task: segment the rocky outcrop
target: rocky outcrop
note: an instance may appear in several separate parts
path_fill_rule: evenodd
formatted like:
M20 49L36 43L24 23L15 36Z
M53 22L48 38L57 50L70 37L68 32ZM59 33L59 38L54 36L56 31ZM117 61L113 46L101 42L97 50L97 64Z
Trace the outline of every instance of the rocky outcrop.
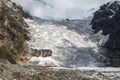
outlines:
M34 54L33 52L32 56L35 56L39 57L39 56L43 57L47 57L52 56L52 50L48 49L42 49L40 50L34 49Z
M30 40L29 33L27 30L28 26L29 27L26 23L23 18L22 11L14 4L9 0L0 0L0 62L6 63L10 63L15 64L21 62L19 61L24 61L26 60L26 56L31 56L31 52L33 54L36 52L32 49L27 47L26 40Z
M103 46L107 49L108 53L106 53L106 55L110 60L110 64L111 62L110 66L120 66L120 2L118 1L114 1L116 2L110 2L101 6L99 10L95 12L94 16L91 23L92 23L92 27L95 31L95 33L99 32L100 30L104 31L101 33L104 35L109 35L109 39L105 45Z
M13 2L13 5L16 6L17 6L17 7L20 11L22 15L24 18L33 19L33 18L29 12L24 10L23 9L20 5L15 5L17 4Z

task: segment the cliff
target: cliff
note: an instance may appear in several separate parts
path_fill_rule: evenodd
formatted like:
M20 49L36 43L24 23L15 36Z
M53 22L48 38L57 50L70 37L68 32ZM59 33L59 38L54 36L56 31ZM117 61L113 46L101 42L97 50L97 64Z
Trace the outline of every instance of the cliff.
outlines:
M9 0L0 0L0 62L9 63L15 64L21 62L19 61L24 61L24 57L27 55L31 55L31 53L32 49L28 48L27 43L26 45L26 40L30 40L30 37L27 35L29 34L27 30L28 26L29 27L25 22L23 18L21 10L14 4Z
M104 31L101 33L104 35L109 35L109 39L108 40L104 46L108 52L107 51L106 55L109 59L110 61L110 65L108 66L120 66L120 2L118 1L113 1L115 2L110 2L101 6L99 10L95 12L94 16L91 23L92 23L92 27L95 31L95 33L99 32L100 30Z

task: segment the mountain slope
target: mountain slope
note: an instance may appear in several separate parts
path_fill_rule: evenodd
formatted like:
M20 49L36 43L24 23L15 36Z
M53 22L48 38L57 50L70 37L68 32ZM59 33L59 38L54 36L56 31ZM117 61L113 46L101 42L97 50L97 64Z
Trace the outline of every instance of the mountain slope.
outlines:
M22 60L24 60L23 57L24 56L28 54L31 49L28 48L26 43L26 39L27 40L31 39L28 37L28 31L25 29L29 27L24 20L20 10L18 9L16 5L12 4L13 3L9 0L0 0L0 62L11 63L15 64L16 63L17 63Z
M111 62L110 66L120 66L120 64L117 63L120 63L120 2L118 1L112 2L114 1L110 2L101 6L99 10L95 13L91 23L92 23L92 27L95 31L95 33L100 32L98 31L102 30L102 34L105 35L109 35L109 38L106 44L105 45L106 50L107 48L108 53L106 55L110 60L110 64Z

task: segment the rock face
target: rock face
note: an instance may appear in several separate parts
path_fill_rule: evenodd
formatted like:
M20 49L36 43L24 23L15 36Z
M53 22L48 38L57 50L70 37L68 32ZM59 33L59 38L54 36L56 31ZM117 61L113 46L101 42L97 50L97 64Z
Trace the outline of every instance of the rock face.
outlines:
M16 5L12 4L13 3L9 0L0 0L0 62L12 63L13 64L18 63L20 61L24 61L24 57L27 55L32 55L30 54L35 52L35 51L27 47L26 40L30 40L29 36L27 35L29 34L27 30L28 26L29 27L25 22L21 13L22 13L20 9L18 9Z
M40 50L40 52L42 57L47 57L52 56L52 51L49 49L44 49Z
M92 27L95 31L95 33L99 32L100 30L104 31L101 33L104 35L109 35L109 39L105 45L104 47L108 50L108 53L106 55L110 60L110 66L120 66L120 2L118 1L114 1L116 2L110 2L101 6L99 10L95 12L94 16L91 23L92 23Z
M47 57L52 56L52 50L48 49L42 49L40 50L34 49L34 54L33 52L32 56L35 56L39 57L39 56L43 57Z
M17 7L21 12L22 16L25 18L33 19L33 18L29 12L23 10L23 9L20 5L16 5L13 1L13 5L16 6L17 6Z

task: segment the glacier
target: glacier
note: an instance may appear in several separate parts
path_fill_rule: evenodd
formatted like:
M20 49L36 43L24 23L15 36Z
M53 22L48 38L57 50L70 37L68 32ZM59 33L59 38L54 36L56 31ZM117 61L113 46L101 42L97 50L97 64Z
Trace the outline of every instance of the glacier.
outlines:
M61 66L80 67L86 67L105 66L106 63L110 63L109 62L105 56L101 53L104 53L104 49L101 49L99 46L105 43L106 40L107 42L108 36L109 35L105 36L101 35L101 30L98 34L94 34L94 32L91 28L91 25L89 25L90 21L89 19L81 20L75 19L77 20L48 20L37 18L32 19L34 20L26 19L25 19L29 26L30 26L29 31L32 39L31 40L27 42L31 48L40 50L41 49L49 49L53 51L53 55L51 57L47 58L38 57L38 58L33 56L30 61L38 61L40 62L36 65L47 66L45 65L54 66Z
M33 20L27 19L24 20L28 23L29 27L30 25L29 29L31 40L27 42L28 44L31 48L40 50L41 49L49 49L53 51L53 55L50 57L46 58L38 57L38 58L33 56L30 61L37 61L38 65L44 65L44 67L46 63L48 65L61 66L68 66L79 67L86 66L84 67L90 66L88 67L97 66L104 66L107 64L109 64L109 60L104 56L105 51L101 46L105 45L104 44L108 39L109 35L104 36L100 33L102 33L102 31L99 31L96 35L91 27L90 23L94 13L100 6L101 5L109 1L114 2L111 0L90 0L92 1L86 0L74 0L76 1L68 0L62 0L61 2L56 0L30 0L25 0L27 1L21 0L22 1L15 0L11 0L14 2L18 5L23 6L21 7L25 10L23 11L28 11L34 18ZM82 3L81 5L78 3ZM113 16L109 16L110 18ZM32 4L31 5L31 6L28 5ZM88 5L89 3L89 7Z

